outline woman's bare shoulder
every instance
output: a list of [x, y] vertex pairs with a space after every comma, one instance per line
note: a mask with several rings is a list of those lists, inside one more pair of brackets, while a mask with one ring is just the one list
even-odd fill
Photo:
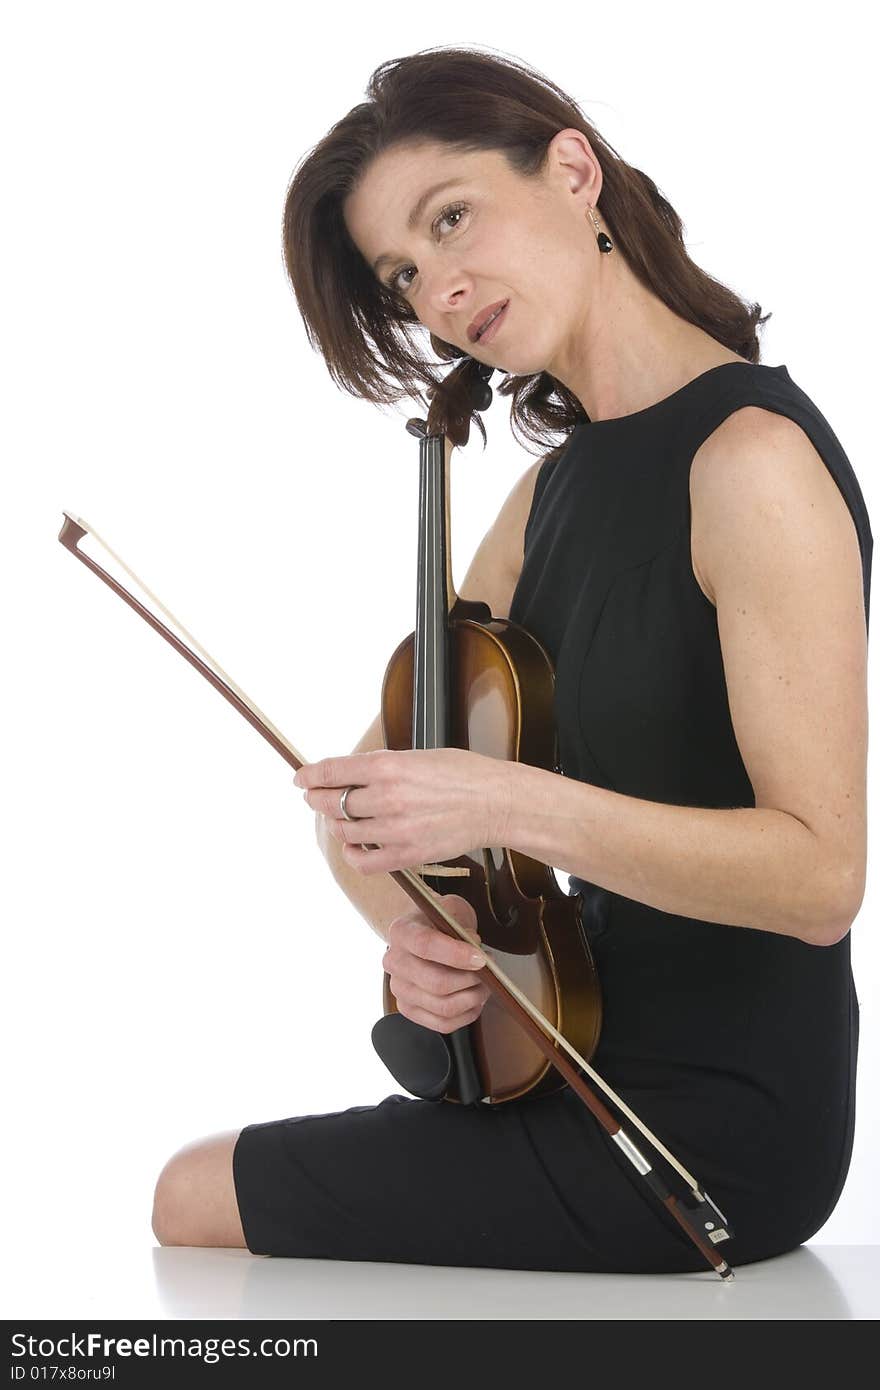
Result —
[[495, 618], [508, 618], [512, 599], [522, 569], [525, 526], [531, 509], [537, 475], [547, 456], [538, 459], [520, 476], [507, 496], [498, 514], [476, 549], [466, 575], [458, 590], [462, 599], [485, 602]]

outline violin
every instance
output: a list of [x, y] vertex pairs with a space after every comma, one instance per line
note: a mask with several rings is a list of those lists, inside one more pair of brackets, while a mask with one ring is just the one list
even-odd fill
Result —
[[[450, 461], [453, 448], [445, 397], [437, 395], [426, 420], [410, 419], [406, 430], [419, 439], [419, 508], [415, 630], [396, 647], [383, 676], [381, 708], [382, 737], [387, 749], [455, 747], [560, 772], [553, 710], [554, 666], [543, 645], [521, 625], [494, 617], [486, 604], [464, 601], [453, 588], [450, 555]], [[595, 1053], [601, 1031], [602, 1001], [597, 969], [580, 913], [581, 896], [563, 893], [551, 867], [501, 846], [480, 847], [442, 864], [416, 866], [413, 871], [438, 895], [452, 891], [467, 900], [475, 911], [481, 948], [588, 1061]], [[561, 1090], [566, 1080], [500, 1002], [491, 994], [476, 1021], [445, 1035], [400, 1015], [387, 972], [383, 974], [383, 1016], [372, 1030], [372, 1044], [396, 1080], [414, 1095], [464, 1104], [501, 1102]], [[483, 410], [491, 403], [490, 368], [477, 363], [469, 394], [472, 410]], [[462, 417], [454, 434], [466, 437], [467, 421]]]
[[[490, 993], [478, 1020], [448, 1035], [415, 1024], [397, 1011], [386, 972], [383, 983], [385, 1013], [372, 1030], [373, 1044], [391, 1070], [414, 1093], [461, 1103], [500, 1102], [569, 1085], [713, 1270], [726, 1281], [734, 1271], [716, 1248], [734, 1234], [730, 1223], [699, 1182], [590, 1064], [601, 1030], [601, 994], [576, 895], [563, 894], [550, 867], [502, 847], [480, 848], [446, 863], [389, 871], [435, 928], [481, 949], [487, 962], [480, 974]], [[408, 421], [407, 429], [420, 439], [420, 514], [419, 591], [415, 629], [393, 653], [382, 684], [382, 733], [387, 748], [461, 747], [558, 771], [552, 694], [555, 677], [550, 659], [539, 642], [517, 624], [494, 618], [485, 604], [464, 602], [453, 590], [448, 545], [448, 467], [451, 448], [467, 440], [470, 416], [491, 403], [490, 368], [469, 358], [451, 373], [476, 378], [466, 413], [440, 382], [426, 420]], [[307, 760], [101, 537], [81, 518], [65, 512], [58, 540], [143, 618], [216, 688], [296, 771]], [[586, 1080], [587, 1075], [677, 1173], [689, 1191], [678, 1195]], [[179, 631], [180, 637], [80, 546], [88, 537], [97, 541]], [[477, 914], [479, 938], [442, 907], [442, 885], [451, 878]]]

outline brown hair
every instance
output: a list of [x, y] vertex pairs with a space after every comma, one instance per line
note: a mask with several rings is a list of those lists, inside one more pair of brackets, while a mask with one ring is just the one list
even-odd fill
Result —
[[[692, 261], [683, 243], [681, 218], [648, 175], [626, 163], [598, 132], [573, 100], [547, 78], [519, 62], [467, 48], [434, 47], [383, 63], [372, 72], [366, 91], [369, 100], [351, 108], [302, 159], [289, 182], [283, 214], [283, 259], [311, 346], [322, 353], [333, 381], [354, 395], [384, 405], [412, 396], [425, 402], [439, 391], [463, 421], [475, 420], [485, 441], [483, 422], [470, 412], [469, 395], [477, 364], [459, 348], [430, 334], [430, 345], [441, 362], [432, 362], [424, 352], [420, 321], [405, 299], [381, 283], [352, 241], [341, 208], [374, 157], [398, 143], [437, 141], [460, 151], [499, 150], [520, 176], [536, 177], [544, 166], [548, 143], [560, 129], [575, 128], [586, 134], [602, 170], [601, 213], [616, 249], [640, 281], [678, 315], [752, 363], [760, 359], [756, 328], [767, 320], [759, 304], [749, 305]], [[565, 439], [578, 422], [588, 419], [578, 398], [546, 371], [527, 376], [506, 376], [497, 389], [513, 397], [510, 423], [515, 434], [546, 449], [549, 431], [562, 431]], [[438, 368], [464, 355], [458, 368], [441, 377]]]

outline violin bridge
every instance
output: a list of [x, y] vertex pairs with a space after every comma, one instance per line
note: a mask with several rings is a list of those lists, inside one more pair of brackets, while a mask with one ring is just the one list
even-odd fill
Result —
[[455, 876], [469, 876], [471, 872], [469, 868], [461, 866], [449, 866], [441, 864], [423, 864], [413, 867], [410, 871], [422, 876], [430, 875], [442, 877]]

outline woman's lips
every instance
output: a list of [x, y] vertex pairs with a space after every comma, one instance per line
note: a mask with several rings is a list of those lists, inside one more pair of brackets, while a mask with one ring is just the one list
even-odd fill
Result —
[[476, 341], [481, 343], [488, 341], [494, 337], [505, 317], [509, 304], [509, 300], [487, 327], [479, 334]]

